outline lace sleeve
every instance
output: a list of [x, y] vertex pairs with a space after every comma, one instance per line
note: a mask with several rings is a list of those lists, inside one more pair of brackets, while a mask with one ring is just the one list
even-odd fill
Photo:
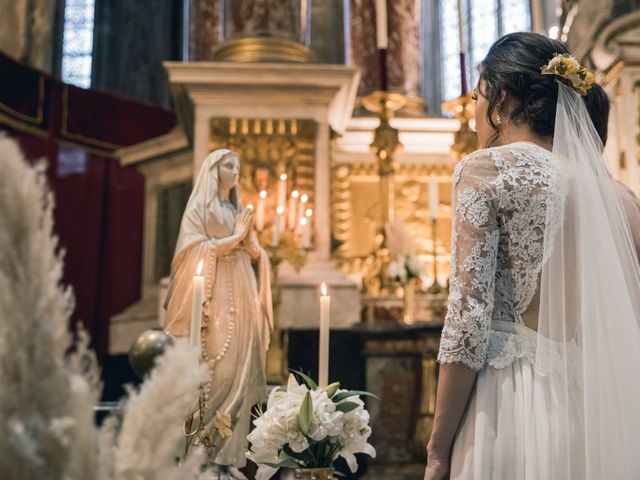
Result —
[[490, 182], [490, 165], [486, 158], [469, 157], [459, 164], [453, 179], [453, 224], [450, 290], [448, 308], [441, 339], [438, 360], [443, 363], [460, 362], [475, 370], [479, 370], [484, 366], [486, 357], [489, 327], [493, 308], [497, 250], [499, 237], [495, 191]]

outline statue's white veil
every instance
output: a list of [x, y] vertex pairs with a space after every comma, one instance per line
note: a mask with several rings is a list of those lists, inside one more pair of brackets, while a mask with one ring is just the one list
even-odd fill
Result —
[[[228, 149], [222, 148], [214, 151], [207, 156], [202, 164], [185, 209], [175, 250], [174, 259], [176, 259], [184, 248], [196, 241], [208, 238], [225, 236], [221, 218], [221, 210], [218, 193], [219, 184], [218, 165], [226, 156], [236, 154]], [[240, 206], [239, 191], [237, 186], [231, 190], [229, 197], [232, 204], [239, 210]]]
[[639, 479], [640, 472], [640, 270], [628, 223], [613, 180], [604, 162], [602, 144], [582, 99], [572, 88], [560, 83], [551, 163], [554, 173], [547, 211], [537, 333], [536, 356], [530, 414], [521, 427], [529, 430], [530, 445], [525, 445], [528, 457], [526, 478], [562, 480]]

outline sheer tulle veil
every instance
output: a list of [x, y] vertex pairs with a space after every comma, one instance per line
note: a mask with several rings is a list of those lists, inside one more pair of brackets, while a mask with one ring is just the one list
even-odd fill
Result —
[[640, 479], [640, 322], [640, 271], [627, 219], [604, 161], [602, 144], [580, 95], [567, 85], [558, 82], [559, 87], [552, 159], [554, 175], [548, 202], [544, 238], [544, 259], [540, 282], [540, 306], [537, 325], [529, 325], [537, 330], [537, 338], [534, 386], [530, 417], [522, 427], [530, 430], [531, 445], [525, 446], [529, 458], [527, 478], [564, 479]]

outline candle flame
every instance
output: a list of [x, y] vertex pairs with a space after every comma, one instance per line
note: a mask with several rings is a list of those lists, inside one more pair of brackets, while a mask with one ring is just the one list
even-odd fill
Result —
[[306, 203], [307, 202], [309, 198], [307, 194], [303, 194], [300, 199], [302, 203]]
[[291, 194], [291, 196], [295, 199], [297, 199], [299, 196], [299, 192], [296, 190], [294, 190]]
[[253, 204], [248, 204], [247, 207], [248, 209], [253, 210], [254, 208]]
[[196, 273], [197, 276], [201, 276], [202, 275], [202, 271], [204, 263], [204, 260], [201, 259], [198, 264], [197, 266]]
[[325, 283], [324, 282], [321, 284], [321, 288], [322, 296], [327, 296], [327, 287]]
[[299, 222], [302, 227], [306, 226], [307, 222], [308, 222], [306, 217], [302, 217]]
[[306, 217], [311, 217], [313, 213], [313, 210], [311, 209], [307, 209], [305, 212]]
[[261, 190], [259, 195], [261, 199], [265, 199], [267, 196], [267, 191], [265, 190]]
[[278, 215], [282, 215], [284, 211], [284, 207], [282, 206], [278, 206], [276, 210], [276, 211]]
[[288, 178], [286, 173], [284, 173], [280, 175], [280, 180], [282, 181], [286, 181], [287, 179]]

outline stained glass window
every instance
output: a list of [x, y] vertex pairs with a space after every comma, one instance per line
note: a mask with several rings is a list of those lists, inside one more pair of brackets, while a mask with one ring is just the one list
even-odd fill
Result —
[[89, 88], [91, 84], [91, 78], [93, 43], [95, 0], [65, 0], [62, 53], [62, 80], [80, 87]]
[[[518, 31], [527, 31], [531, 29], [530, 8], [530, 0], [462, 0], [464, 36], [467, 54], [467, 77], [470, 90], [477, 81], [477, 66], [483, 59], [492, 43], [502, 35]], [[442, 96], [445, 101], [458, 97], [461, 93], [460, 78], [458, 20], [458, 0], [440, 0], [440, 37], [442, 68]]]

